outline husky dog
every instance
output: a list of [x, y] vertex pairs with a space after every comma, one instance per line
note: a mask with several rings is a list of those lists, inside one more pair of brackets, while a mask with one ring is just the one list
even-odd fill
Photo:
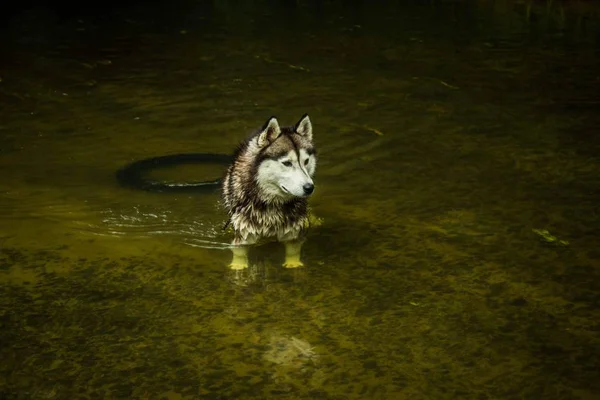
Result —
[[307, 199], [314, 191], [313, 175], [316, 169], [316, 152], [313, 143], [312, 123], [306, 113], [295, 126], [281, 127], [275, 117], [269, 118], [261, 129], [255, 132], [240, 144], [225, 175], [222, 188], [224, 204], [228, 212], [229, 219], [226, 225], [231, 224], [234, 230], [232, 269], [242, 269], [248, 266], [248, 246], [256, 243], [259, 239], [272, 237], [285, 244], [286, 256], [284, 267], [292, 268], [301, 266], [300, 253], [305, 231], [309, 223], [307, 204]]

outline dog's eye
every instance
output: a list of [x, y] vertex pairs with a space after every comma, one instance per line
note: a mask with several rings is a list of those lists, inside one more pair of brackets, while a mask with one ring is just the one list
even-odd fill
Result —
[[304, 165], [307, 165], [309, 161], [309, 159], [307, 158], [304, 163]]
[[290, 161], [283, 161], [282, 164], [287, 167], [291, 167], [292, 166], [292, 162]]

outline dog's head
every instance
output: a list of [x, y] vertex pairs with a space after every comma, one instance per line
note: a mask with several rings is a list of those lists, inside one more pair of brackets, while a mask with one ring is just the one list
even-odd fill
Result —
[[313, 143], [312, 123], [306, 113], [295, 126], [287, 127], [280, 127], [276, 118], [272, 117], [267, 121], [259, 134], [255, 137], [256, 145], [260, 148], [258, 169], [255, 177], [257, 185], [263, 194], [272, 198], [286, 199], [295, 198], [304, 198], [310, 196], [314, 190], [313, 178], [316, 168], [316, 152]]

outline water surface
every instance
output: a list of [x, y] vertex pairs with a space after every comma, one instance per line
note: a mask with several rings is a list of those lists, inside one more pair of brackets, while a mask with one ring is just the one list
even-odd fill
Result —
[[[91, 9], [17, 7], [4, 17], [0, 79], [0, 394], [6, 399], [265, 399], [592, 399], [600, 396], [600, 252], [598, 248], [600, 182], [598, 12], [590, 3], [536, 5], [505, 2], [389, 2], [384, 6], [323, 2], [175, 2], [163, 6], [90, 4]], [[272, 243], [251, 250], [252, 267], [240, 274], [227, 270], [229, 234], [220, 230], [226, 219], [217, 194], [156, 194], [119, 187], [114, 172], [129, 162], [149, 157], [186, 152], [230, 153], [244, 136], [275, 114], [283, 124], [294, 124], [305, 111], [312, 118], [319, 155], [313, 210], [324, 224], [312, 230], [304, 248], [305, 269], [283, 269], [283, 247]], [[222, 166], [185, 166], [157, 174], [164, 179], [213, 179], [222, 174]]]

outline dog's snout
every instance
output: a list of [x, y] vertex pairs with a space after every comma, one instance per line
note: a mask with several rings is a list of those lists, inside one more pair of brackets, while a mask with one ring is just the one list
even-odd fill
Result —
[[305, 195], [309, 195], [313, 193], [314, 189], [314, 184], [310, 183], [308, 183], [303, 185], [303, 188]]

